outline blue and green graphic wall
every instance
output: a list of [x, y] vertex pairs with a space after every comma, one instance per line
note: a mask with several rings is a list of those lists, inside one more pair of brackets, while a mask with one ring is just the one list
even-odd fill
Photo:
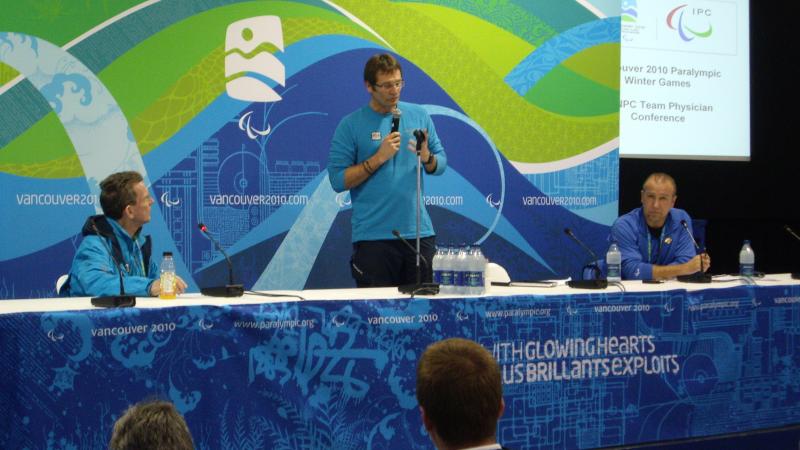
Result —
[[444, 176], [426, 178], [425, 200], [441, 242], [478, 243], [516, 279], [574, 276], [587, 258], [563, 236], [563, 227], [571, 227], [598, 252], [604, 251], [608, 228], [618, 212], [619, 1], [504, 0], [491, 2], [350, 0], [320, 1], [120, 0], [99, 2], [7, 2], [0, 13], [0, 230], [0, 299], [52, 296], [54, 279], [67, 272], [86, 217], [99, 212], [98, 182], [113, 171], [137, 170], [144, 174], [156, 203], [146, 233], [153, 235], [156, 252], [173, 250], [181, 273], [193, 289], [225, 280], [227, 268], [211, 242], [196, 229], [202, 221], [232, 256], [238, 280], [253, 289], [296, 289], [350, 286], [350, 198], [331, 189], [326, 170], [330, 138], [341, 117], [369, 101], [361, 78], [365, 60], [375, 53], [388, 51], [401, 58], [406, 84], [402, 99], [426, 106], [448, 151], [449, 168]]

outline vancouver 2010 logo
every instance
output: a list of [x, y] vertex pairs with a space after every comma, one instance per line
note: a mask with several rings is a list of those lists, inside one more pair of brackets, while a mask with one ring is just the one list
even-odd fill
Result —
[[633, 23], [637, 22], [638, 17], [638, 13], [637, 4], [636, 0], [623, 0], [621, 6], [622, 6], [621, 15], [621, 21], [624, 22]]
[[[711, 10], [706, 8], [693, 8], [687, 9], [688, 4], [684, 4], [671, 10], [667, 16], [666, 21], [669, 28], [677, 31], [681, 39], [686, 42], [692, 41], [696, 38], [708, 38], [712, 35], [713, 29], [712, 25], [708, 20], [711, 15]], [[699, 31], [689, 26], [697, 26], [694, 20], [690, 21], [689, 18], [704, 18], [707, 24], [707, 29], [703, 31]]]

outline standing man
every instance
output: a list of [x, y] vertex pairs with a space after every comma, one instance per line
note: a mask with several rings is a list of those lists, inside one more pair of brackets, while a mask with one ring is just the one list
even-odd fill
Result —
[[[611, 240], [618, 242], [622, 255], [622, 279], [650, 279], [661, 280], [708, 270], [712, 261], [707, 253], [697, 254], [692, 238], [692, 224], [690, 216], [683, 210], [674, 207], [677, 196], [677, 189], [675, 181], [670, 175], [663, 173], [653, 173], [645, 180], [641, 192], [642, 208], [637, 208], [617, 219], [611, 228]], [[688, 230], [681, 224], [682, 220], [686, 223]]]
[[417, 368], [416, 393], [424, 426], [437, 449], [442, 450], [471, 449], [478, 450], [503, 450], [496, 440], [497, 423], [504, 411], [504, 404], [500, 369], [492, 355], [481, 345], [468, 339], [450, 338], [430, 345], [420, 358]]
[[[100, 182], [100, 202], [104, 215], [89, 216], [82, 230], [83, 239], [73, 260], [69, 278], [62, 291], [71, 296], [96, 296], [115, 295], [120, 293], [120, 270], [122, 274], [125, 293], [136, 296], [156, 296], [160, 293], [159, 270], [157, 263], [152, 260], [152, 248], [150, 236], [142, 236], [142, 226], [150, 221], [153, 200], [144, 184], [142, 176], [137, 172], [129, 171], [112, 174]], [[187, 285], [181, 278], [176, 276], [176, 293], [182, 293]]]
[[[400, 94], [404, 84], [401, 66], [395, 58], [388, 54], [378, 54], [368, 60], [364, 69], [364, 85], [370, 97], [368, 104], [345, 117], [337, 127], [331, 144], [328, 169], [330, 182], [336, 192], [350, 190], [352, 205], [352, 230], [353, 252], [351, 260], [351, 271], [358, 287], [383, 286], [397, 286], [416, 282], [416, 254], [392, 234], [396, 229], [404, 239], [411, 240], [416, 238], [416, 142], [413, 138], [413, 129], [423, 130], [425, 138], [421, 145], [421, 159], [425, 174], [441, 176], [447, 165], [447, 159], [431, 118], [423, 108], [415, 104], [400, 102]], [[432, 280], [431, 262], [435, 251], [435, 234], [429, 215], [422, 204], [420, 226], [423, 282]], [[400, 115], [399, 131], [392, 131], [393, 118]], [[406, 147], [408, 151], [400, 151], [400, 147]]]

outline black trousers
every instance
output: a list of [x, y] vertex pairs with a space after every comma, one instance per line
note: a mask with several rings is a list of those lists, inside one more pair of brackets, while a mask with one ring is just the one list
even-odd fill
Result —
[[[374, 287], [397, 286], [416, 283], [417, 279], [416, 258], [414, 251], [397, 238], [392, 240], [362, 241], [353, 243], [353, 254], [351, 260], [351, 271], [358, 287]], [[435, 251], [435, 236], [420, 239], [420, 252], [423, 257], [420, 262], [422, 282], [432, 282], [432, 269], [431, 264]], [[416, 244], [415, 240], [408, 240], [413, 248]]]

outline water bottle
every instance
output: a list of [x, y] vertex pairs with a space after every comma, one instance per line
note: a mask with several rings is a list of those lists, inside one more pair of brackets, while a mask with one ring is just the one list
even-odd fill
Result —
[[433, 282], [437, 284], [442, 285], [442, 274], [444, 267], [444, 248], [436, 245], [436, 251], [434, 255], [433, 259], [431, 263], [433, 274]]
[[755, 255], [749, 240], [745, 240], [739, 254], [740, 275], [750, 277], [754, 276], [754, 271]]
[[453, 278], [451, 292], [453, 294], [460, 294], [461, 279], [463, 275], [460, 265], [459, 257], [462, 247], [454, 244], [451, 251], [451, 261], [450, 266], [453, 274]]
[[440, 293], [445, 294], [454, 294], [454, 274], [453, 269], [454, 255], [452, 246], [448, 244], [443, 250], [442, 264], [440, 284]]
[[621, 253], [616, 242], [614, 240], [611, 244], [606, 255], [607, 273], [607, 282], [617, 282], [621, 281]]
[[468, 258], [468, 271], [467, 294], [474, 295], [481, 295], [485, 293], [485, 282], [484, 284], [486, 265], [486, 260], [479, 246], [473, 246]]
[[164, 299], [175, 299], [176, 297], [175, 285], [176, 279], [175, 264], [173, 258], [172, 252], [164, 252], [162, 261], [160, 265], [160, 291], [159, 298]]
[[476, 268], [475, 259], [475, 252], [474, 248], [470, 248], [467, 253], [463, 262], [464, 266], [464, 284], [463, 293], [466, 295], [474, 295], [474, 280], [473, 280], [476, 276], [475, 272]]
[[454, 293], [456, 294], [463, 295], [467, 293], [466, 279], [468, 270], [467, 263], [467, 259], [469, 248], [466, 244], [462, 244], [458, 249], [455, 258], [453, 266], [454, 274]]
[[469, 253], [469, 257], [467, 259], [467, 294], [472, 295], [481, 295], [483, 292], [483, 271], [482, 273], [483, 257], [480, 247], [473, 245]]

